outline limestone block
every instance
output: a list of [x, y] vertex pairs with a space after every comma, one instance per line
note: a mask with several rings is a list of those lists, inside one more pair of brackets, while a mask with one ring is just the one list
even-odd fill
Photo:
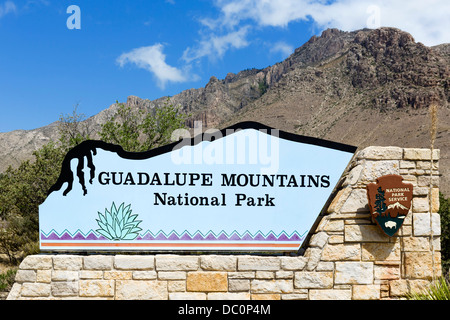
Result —
[[79, 273], [78, 271], [58, 270], [54, 270], [52, 271], [51, 280], [54, 281], [77, 281], [79, 278]]
[[379, 300], [380, 298], [380, 286], [379, 284], [375, 284], [373, 285], [354, 285], [352, 289], [352, 299], [355, 300]]
[[434, 270], [438, 278], [441, 274], [441, 256], [439, 252], [435, 253], [433, 257], [432, 252], [405, 252], [404, 256], [405, 278], [412, 279], [422, 279], [431, 280], [433, 277], [433, 260], [434, 262]]
[[383, 233], [378, 226], [374, 225], [345, 225], [345, 231], [344, 236], [345, 242], [389, 242], [389, 237]]
[[355, 166], [355, 167], [351, 169], [346, 178], [343, 184], [343, 186], [353, 185], [357, 184], [361, 176], [363, 169], [364, 168], [362, 164], [359, 164]]
[[251, 283], [251, 292], [254, 293], [292, 293], [293, 291], [293, 284], [292, 280], [252, 280]]
[[432, 188], [431, 199], [431, 212], [438, 212], [440, 207], [439, 192], [439, 188]]
[[[403, 158], [405, 160], [430, 160], [431, 158], [431, 149], [408, 148], [407, 148], [404, 149]], [[438, 149], [434, 149], [433, 152], [433, 160], [438, 160], [440, 156], [440, 150]]]
[[274, 279], [274, 272], [268, 271], [256, 271], [255, 276], [256, 279]]
[[228, 278], [231, 279], [251, 279], [255, 278], [255, 272], [253, 271], [245, 271], [243, 272], [229, 272], [228, 274]]
[[351, 300], [352, 296], [352, 293], [350, 289], [334, 289], [320, 290], [314, 289], [316, 290], [310, 290], [309, 297], [310, 300]]
[[408, 280], [409, 292], [412, 293], [424, 293], [428, 291], [430, 287], [431, 281], [425, 280]]
[[431, 215], [432, 219], [430, 224], [430, 213], [413, 213], [413, 230], [414, 236], [431, 236], [431, 228], [432, 226], [434, 236], [438, 236], [441, 235], [440, 216], [438, 213], [432, 213]]
[[119, 300], [167, 300], [168, 296], [167, 282], [163, 281], [145, 281], [123, 280], [117, 280], [116, 283], [116, 299]]
[[21, 263], [19, 269], [42, 270], [51, 269], [53, 265], [52, 256], [38, 255], [28, 255]]
[[186, 290], [192, 292], [219, 292], [228, 290], [228, 280], [226, 272], [189, 272], [187, 276], [186, 285]]
[[275, 278], [278, 279], [293, 279], [294, 273], [293, 275], [293, 271], [279, 271], [275, 272]]
[[391, 296], [396, 297], [404, 296], [409, 293], [409, 288], [408, 281], [403, 279], [399, 279], [401, 280], [394, 280], [389, 282], [389, 286], [390, 294]]
[[84, 269], [93, 270], [111, 270], [112, 268], [113, 262], [113, 258], [112, 256], [100, 255], [91, 255], [93, 256], [88, 256], [84, 257]]
[[407, 280], [404, 279], [400, 280], [394, 280], [389, 282], [390, 295], [394, 297], [404, 297], [408, 294], [413, 293], [418, 293], [423, 292], [429, 288], [430, 282], [427, 280]]
[[399, 147], [389, 146], [385, 147], [373, 146], [369, 146], [362, 150], [358, 154], [358, 159], [384, 160], [398, 160], [402, 159], [403, 155], [403, 149]]
[[71, 255], [55, 255], [53, 258], [53, 269], [56, 270], [80, 270], [82, 269], [83, 261], [83, 257], [79, 256]]
[[412, 211], [415, 212], [429, 212], [429, 202], [428, 198], [414, 197], [412, 203]]
[[36, 270], [25, 270], [19, 269], [16, 274], [15, 279], [15, 281], [19, 283], [30, 282], [36, 282], [37, 277], [37, 273]]
[[250, 280], [248, 279], [229, 279], [229, 291], [233, 292], [242, 291], [249, 291], [250, 289]]
[[168, 289], [166, 281], [148, 281], [122, 280], [116, 280], [116, 299], [119, 300], [168, 300]]
[[318, 248], [308, 248], [308, 249], [305, 255], [308, 259], [307, 265], [306, 266], [306, 270], [310, 271], [315, 269], [320, 261], [322, 253], [322, 249]]
[[439, 200], [439, 188], [432, 188], [431, 191], [431, 212], [438, 212], [439, 210], [440, 205]]
[[215, 292], [211, 293], [208, 293], [207, 298], [209, 300], [250, 300], [250, 293], [246, 293], [242, 292], [238, 293], [220, 293]]
[[159, 272], [158, 273], [158, 278], [161, 280], [186, 280], [186, 272], [184, 271], [161, 271]]
[[115, 280], [79, 280], [79, 293], [80, 297], [110, 297], [114, 296], [115, 286]]
[[111, 271], [104, 271], [104, 274], [103, 279], [108, 280], [131, 280], [133, 272], [131, 271], [125, 271], [113, 270]]
[[361, 173], [360, 181], [367, 181], [374, 182], [378, 178], [385, 175], [394, 174], [399, 174], [399, 160], [395, 160], [377, 161], [368, 160], [364, 162], [364, 167]]
[[368, 203], [367, 193], [366, 189], [355, 189], [350, 192], [351, 193], [348, 198], [340, 209], [340, 213], [345, 213], [364, 212], [369, 212]]
[[206, 293], [194, 292], [176, 292], [172, 293], [169, 293], [169, 300], [205, 300], [208, 298], [207, 297]]
[[265, 257], [247, 256], [238, 257], [238, 270], [243, 271], [249, 270], [272, 271], [276, 271], [280, 269], [280, 259], [277, 257]]
[[14, 283], [8, 295], [6, 300], [17, 300], [19, 299], [21, 294], [22, 284], [16, 283]]
[[344, 235], [331, 235], [329, 238], [329, 244], [340, 244], [344, 243]]
[[236, 271], [237, 259], [237, 257], [230, 256], [208, 255], [206, 256], [202, 256], [201, 258], [201, 262], [200, 264], [202, 269], [206, 271]]
[[168, 281], [168, 291], [171, 292], [185, 292], [186, 290], [186, 284], [184, 280], [178, 280], [174, 281]]
[[416, 167], [416, 163], [415, 161], [411, 161], [404, 160], [400, 161], [400, 169], [415, 169]]
[[79, 287], [77, 281], [72, 281], [70, 282], [52, 282], [51, 285], [51, 291], [53, 296], [58, 297], [65, 297], [78, 296], [78, 291]]
[[251, 296], [251, 300], [265, 300], [263, 301], [270, 300], [281, 300], [281, 295], [279, 294], [252, 294]]
[[282, 294], [281, 297], [282, 300], [307, 300], [308, 298], [308, 293], [294, 293], [292, 294]]
[[167, 255], [157, 255], [155, 258], [156, 271], [186, 271], [197, 270], [199, 267], [199, 256], [189, 256]]
[[344, 231], [344, 220], [338, 219], [337, 220], [333, 219], [334, 220], [328, 220], [326, 224], [326, 225], [323, 226], [323, 230], [326, 232], [340, 232]]
[[403, 247], [403, 251], [425, 251], [427, 252], [431, 250], [430, 242], [430, 238], [428, 237], [420, 237], [416, 236], [414, 237], [402, 237]]
[[378, 280], [395, 280], [400, 278], [400, 265], [375, 265], [374, 268], [374, 278]]
[[323, 248], [327, 242], [329, 237], [327, 233], [325, 232], [321, 232], [314, 234], [311, 238], [309, 245], [309, 246]]
[[149, 271], [146, 270], [142, 271], [133, 271], [133, 276], [131, 277], [135, 280], [153, 280], [157, 278], [157, 272], [155, 271]]
[[321, 259], [325, 261], [331, 261], [354, 260], [361, 260], [361, 250], [359, 244], [339, 244], [337, 245], [327, 245], [324, 249], [322, 253]]
[[[429, 187], [430, 183], [430, 176], [428, 175], [422, 175], [417, 177], [417, 185], [420, 187], [424, 186]], [[439, 187], [439, 176], [433, 175], [431, 178], [431, 183], [432, 187]]]
[[439, 168], [439, 162], [437, 161], [433, 161], [432, 166], [429, 158], [428, 161], [416, 161], [416, 168], [418, 169], [425, 170], [429, 170], [431, 166], [432, 171], [433, 170], [438, 170]]
[[51, 281], [52, 274], [52, 270], [36, 270], [36, 282], [46, 283], [50, 283]]
[[413, 196], [428, 196], [429, 192], [429, 187], [415, 187], [413, 190]]
[[315, 289], [319, 288], [323, 289], [328, 288], [333, 288], [333, 272], [309, 272], [306, 271], [302, 272], [295, 272], [294, 281], [294, 288], [311, 288]]
[[81, 270], [79, 274], [80, 279], [102, 279], [103, 277], [103, 271], [97, 270]]
[[51, 287], [50, 284], [44, 283], [25, 283], [23, 284], [22, 285], [21, 291], [20, 293], [22, 297], [46, 297], [50, 296], [51, 291]]
[[374, 268], [373, 263], [369, 262], [336, 262], [335, 267], [336, 267], [335, 278], [335, 284], [373, 284], [374, 276]]
[[123, 255], [116, 255], [114, 261], [114, 268], [121, 270], [154, 270], [154, 260], [155, 260], [154, 256], [139, 256], [133, 255], [129, 256]]
[[334, 197], [332, 201], [327, 209], [327, 213], [329, 213], [338, 212], [342, 206], [348, 198], [350, 194], [352, 189], [350, 188], [346, 188], [339, 190], [335, 197]]
[[334, 263], [332, 262], [326, 262], [320, 261], [322, 262], [319, 262], [316, 268], [316, 271], [334, 271]]
[[398, 261], [401, 259], [400, 254], [401, 252], [399, 240], [394, 242], [376, 243], [362, 243], [362, 261]]

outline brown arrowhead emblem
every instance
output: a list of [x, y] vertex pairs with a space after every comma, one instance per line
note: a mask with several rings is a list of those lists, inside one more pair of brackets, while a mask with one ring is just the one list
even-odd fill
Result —
[[389, 236], [394, 236], [403, 223], [406, 216], [410, 210], [413, 193], [413, 185], [409, 183], [404, 183], [402, 177], [398, 175], [387, 175], [379, 178], [373, 183], [367, 185], [367, 191], [370, 211], [374, 220], [375, 220], [381, 229]]

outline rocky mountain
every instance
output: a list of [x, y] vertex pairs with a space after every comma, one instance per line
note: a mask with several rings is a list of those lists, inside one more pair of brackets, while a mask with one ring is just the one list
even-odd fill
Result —
[[[450, 44], [428, 47], [415, 41], [410, 34], [394, 28], [382, 28], [373, 30], [365, 29], [352, 32], [345, 32], [335, 29], [325, 30], [319, 37], [314, 36], [284, 61], [263, 69], [251, 69], [242, 71], [237, 74], [230, 73], [222, 80], [213, 76], [204, 88], [186, 90], [170, 98], [171, 103], [181, 106], [184, 111], [192, 115], [188, 125], [193, 126], [195, 120], [201, 120], [204, 128], [221, 128], [240, 121], [252, 120], [287, 131], [355, 145], [362, 148], [369, 145], [413, 147], [430, 148], [430, 123], [428, 107], [433, 103], [438, 105], [438, 127], [435, 148], [441, 148], [441, 188], [448, 197], [450, 193], [450, 120], [449, 96], [450, 78]], [[30, 131], [16, 131], [0, 134], [0, 172], [8, 166], [30, 157], [32, 151], [57, 136], [57, 122], [48, 126]], [[163, 104], [167, 97], [151, 101], [131, 96], [125, 103], [130, 106], [150, 110]], [[93, 128], [98, 128], [116, 109], [117, 105], [113, 105], [87, 120]]]

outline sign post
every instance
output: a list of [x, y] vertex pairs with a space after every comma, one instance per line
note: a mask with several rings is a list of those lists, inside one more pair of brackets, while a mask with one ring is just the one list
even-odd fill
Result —
[[254, 122], [244, 122], [222, 130], [212, 131], [143, 153], [125, 152], [121, 147], [98, 141], [87, 141], [72, 149], [65, 158], [60, 177], [39, 209], [40, 233], [40, 247], [42, 251], [184, 251], [298, 251], [356, 150], [351, 146], [276, 130]]

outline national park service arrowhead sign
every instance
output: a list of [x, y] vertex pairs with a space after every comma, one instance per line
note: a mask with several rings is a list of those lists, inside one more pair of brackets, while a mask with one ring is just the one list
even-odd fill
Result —
[[355, 151], [355, 147], [280, 131], [254, 122], [244, 122], [222, 130], [201, 132], [192, 139], [189, 134], [179, 134], [184, 138], [176, 143], [142, 153], [125, 152], [121, 147], [98, 141], [87, 141], [70, 150], [64, 160], [60, 177], [39, 209], [40, 247], [42, 251], [133, 251], [208, 251], [297, 251], [303, 244]]
[[395, 235], [403, 223], [411, 207], [411, 203], [413, 194], [413, 185], [409, 183], [404, 183], [402, 177], [398, 175], [387, 175], [381, 177], [376, 180], [376, 183], [369, 184], [367, 187], [367, 191], [369, 202], [369, 207], [373, 218], [382, 230], [389, 236]]

